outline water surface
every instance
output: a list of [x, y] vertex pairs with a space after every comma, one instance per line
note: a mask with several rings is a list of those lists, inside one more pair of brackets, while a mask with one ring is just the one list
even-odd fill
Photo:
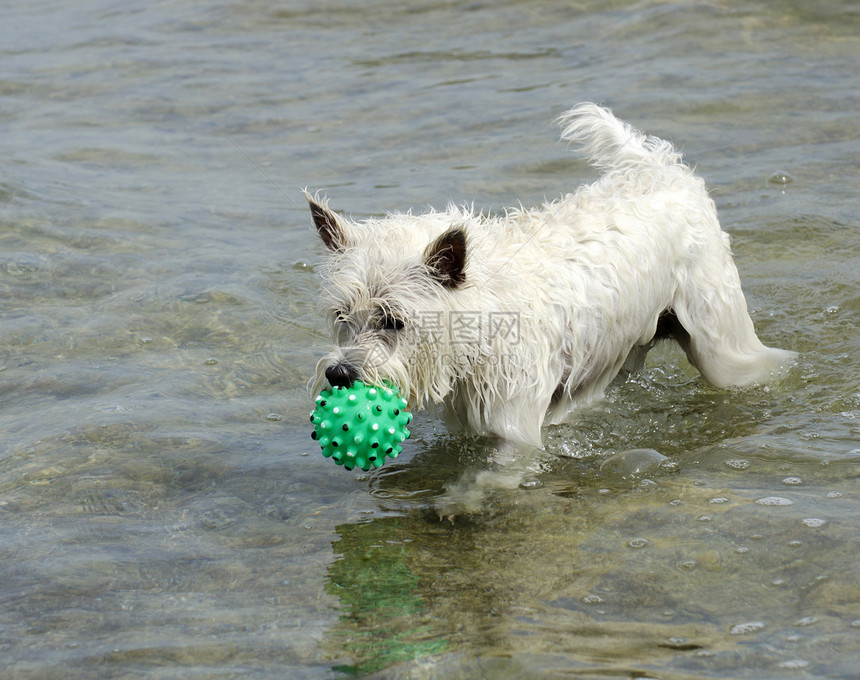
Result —
[[[0, 561], [0, 650], [4, 678], [406, 678], [643, 677], [674, 678], [852, 677], [860, 649], [857, 477], [860, 472], [860, 345], [858, 341], [860, 12], [853, 2], [455, 2], [188, 0], [140, 5], [111, 1], [6, 3], [0, 10]], [[307, 381], [327, 344], [316, 306], [314, 267], [321, 257], [299, 189], [324, 190], [336, 207], [359, 217], [460, 200], [490, 211], [555, 197], [594, 175], [558, 141], [552, 119], [582, 99], [603, 102], [637, 126], [672, 139], [707, 180], [733, 243], [753, 318], [765, 342], [801, 351], [800, 365], [779, 385], [729, 393], [708, 387], [671, 346], [651, 355], [645, 375], [619, 385], [574, 425], [547, 429], [548, 460], [536, 488], [499, 492], [477, 516], [440, 523], [432, 503], [463, 470], [482, 468], [489, 453], [485, 442], [450, 436], [433, 414], [418, 414], [404, 455], [373, 473], [348, 473], [320, 457], [309, 437]], [[668, 459], [640, 476], [601, 464], [620, 449], [652, 447]]]

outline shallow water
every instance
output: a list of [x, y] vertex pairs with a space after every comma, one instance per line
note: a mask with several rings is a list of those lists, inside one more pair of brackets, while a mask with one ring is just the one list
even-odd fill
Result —
[[[4, 5], [0, 10], [0, 566], [0, 654], [3, 678], [325, 678], [373, 674], [386, 678], [658, 677], [663, 678], [852, 677], [860, 650], [860, 580], [857, 569], [860, 456], [860, 345], [858, 341], [860, 10], [844, 2], [448, 2], [191, 0], [136, 6], [114, 0]], [[670, 346], [651, 355], [645, 375], [617, 386], [576, 424], [545, 432], [551, 457], [534, 488], [497, 493], [480, 515], [442, 524], [432, 511], [433, 501], [463, 469], [479, 468], [489, 452], [481, 442], [449, 436], [433, 414], [418, 414], [403, 456], [372, 473], [348, 473], [318, 455], [309, 437], [307, 381], [327, 344], [316, 309], [314, 267], [322, 252], [311, 231], [299, 187], [326, 190], [336, 208], [361, 216], [458, 200], [489, 210], [551, 198], [593, 175], [556, 140], [553, 117], [587, 99], [604, 102], [639, 127], [673, 139], [708, 182], [734, 246], [753, 318], [766, 343], [801, 351], [800, 365], [780, 385], [731, 393], [708, 388]], [[604, 463], [617, 450], [652, 447], [669, 459], [638, 476]]]

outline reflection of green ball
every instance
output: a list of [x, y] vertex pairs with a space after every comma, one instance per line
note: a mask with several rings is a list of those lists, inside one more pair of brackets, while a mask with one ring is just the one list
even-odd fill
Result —
[[383, 465], [386, 455], [394, 459], [402, 450], [402, 442], [411, 435], [406, 426], [412, 419], [412, 414], [405, 410], [408, 402], [390, 387], [368, 385], [358, 380], [349, 387], [336, 387], [324, 390], [316, 399], [316, 407], [310, 418], [315, 427], [311, 437], [319, 442], [323, 456], [332, 458], [338, 465], [342, 465], [348, 470], [358, 467], [365, 471]]

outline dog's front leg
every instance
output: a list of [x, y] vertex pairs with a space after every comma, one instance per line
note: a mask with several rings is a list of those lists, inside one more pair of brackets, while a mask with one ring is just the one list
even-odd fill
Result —
[[495, 445], [484, 469], [466, 471], [455, 481], [446, 487], [446, 492], [436, 500], [435, 508], [441, 518], [453, 521], [455, 517], [479, 513], [486, 508], [499, 493], [516, 489], [537, 475], [541, 469], [541, 463], [546, 457], [546, 452], [532, 445], [499, 440]]

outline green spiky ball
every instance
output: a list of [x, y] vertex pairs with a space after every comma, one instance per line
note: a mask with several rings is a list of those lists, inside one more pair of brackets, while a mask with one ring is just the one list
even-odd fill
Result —
[[358, 380], [349, 387], [336, 387], [324, 390], [316, 399], [316, 407], [309, 418], [315, 427], [311, 437], [320, 444], [323, 456], [332, 458], [338, 465], [342, 465], [348, 470], [358, 467], [365, 471], [379, 467], [385, 462], [386, 456], [394, 458], [402, 451], [402, 442], [411, 435], [406, 426], [412, 419], [412, 415], [406, 410], [407, 402], [395, 389], [386, 386], [368, 385]]

